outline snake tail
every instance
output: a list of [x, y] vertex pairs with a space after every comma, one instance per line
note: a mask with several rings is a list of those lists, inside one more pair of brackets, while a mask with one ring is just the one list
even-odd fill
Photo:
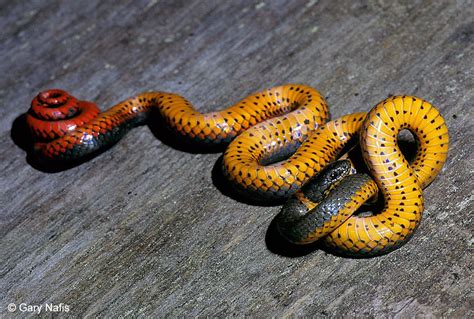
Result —
[[197, 143], [217, 145], [227, 144], [239, 134], [257, 123], [285, 114], [292, 118], [292, 113], [305, 115], [305, 129], [301, 128], [301, 123], [292, 120], [288, 128], [295, 132], [305, 131], [307, 127], [316, 127], [325, 122], [328, 117], [328, 110], [325, 101], [316, 90], [305, 85], [290, 84], [272, 88], [250, 95], [239, 102], [221, 111], [203, 114], [199, 112], [184, 98], [176, 94], [163, 92], [153, 92], [143, 93], [117, 104], [101, 113], [95, 104], [78, 100], [64, 91], [56, 89], [42, 92], [33, 100], [32, 105], [27, 114], [27, 123], [37, 140], [34, 156], [45, 161], [60, 161], [65, 162], [78, 160], [105, 148], [118, 141], [132, 128], [147, 123], [153, 110], [158, 112], [173, 131]]

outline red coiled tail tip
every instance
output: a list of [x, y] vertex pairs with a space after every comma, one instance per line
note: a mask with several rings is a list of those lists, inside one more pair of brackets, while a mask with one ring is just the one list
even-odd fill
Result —
[[31, 102], [31, 106], [26, 115], [26, 121], [35, 141], [51, 140], [63, 136], [74, 128], [83, 125], [99, 114], [99, 109], [94, 103], [78, 100], [67, 92], [60, 89], [50, 89], [39, 93]]
[[60, 120], [72, 117], [78, 112], [79, 104], [77, 99], [65, 91], [58, 89], [52, 89], [40, 93], [32, 100], [31, 107], [28, 113], [39, 119], [47, 120], [51, 121], [56, 120]]
[[74, 98], [67, 92], [63, 90], [59, 89], [51, 89], [39, 93], [35, 99], [42, 103], [43, 104], [47, 107], [53, 107], [55, 106], [64, 104], [69, 98]]

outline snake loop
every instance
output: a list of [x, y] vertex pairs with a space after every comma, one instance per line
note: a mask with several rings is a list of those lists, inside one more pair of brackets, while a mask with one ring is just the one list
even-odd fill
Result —
[[[420, 223], [423, 209], [423, 198], [422, 189], [432, 181], [440, 171], [447, 157], [449, 139], [447, 127], [440, 113], [429, 103], [419, 98], [407, 96], [397, 96], [386, 99], [370, 111], [363, 122], [360, 134], [360, 143], [364, 159], [375, 182], [365, 174], [357, 174], [334, 180], [340, 185], [325, 198], [313, 196], [311, 182], [307, 185], [288, 202], [277, 217], [277, 223], [282, 235], [292, 242], [298, 244], [310, 243], [322, 238], [325, 244], [347, 255], [370, 256], [388, 252], [398, 248], [408, 240]], [[411, 164], [405, 159], [397, 143], [398, 134], [402, 129], [407, 129], [414, 134], [419, 146], [415, 159]], [[383, 210], [370, 216], [358, 216], [353, 214], [362, 204], [377, 193], [378, 188], [382, 194], [385, 204]], [[344, 171], [344, 175], [349, 175], [350, 165], [342, 163], [336, 168]], [[318, 185], [326, 179], [325, 175], [335, 170], [333, 168], [318, 178]]]

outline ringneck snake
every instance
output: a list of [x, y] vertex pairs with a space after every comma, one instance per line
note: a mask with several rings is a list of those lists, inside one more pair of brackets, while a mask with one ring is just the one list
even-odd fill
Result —
[[[304, 85], [289, 84], [272, 88], [250, 95], [234, 105], [221, 111], [201, 114], [185, 99], [177, 94], [162, 92], [143, 93], [122, 102], [101, 113], [94, 103], [78, 100], [64, 91], [55, 89], [42, 92], [34, 99], [25, 119], [35, 140], [33, 156], [39, 160], [52, 163], [74, 161], [95, 153], [119, 140], [132, 128], [146, 123], [152, 112], [157, 112], [174, 131], [198, 144], [229, 144], [223, 156], [223, 173], [240, 191], [258, 199], [290, 198], [276, 218], [277, 226], [282, 236], [294, 244], [306, 244], [319, 240], [343, 254], [354, 256], [374, 256], [392, 251], [406, 242], [420, 223], [424, 204], [422, 191], [438, 174], [446, 160], [449, 142], [448, 131], [443, 118], [434, 106], [419, 98], [411, 96], [393, 96], [379, 103], [368, 113], [349, 114], [328, 122], [329, 115], [327, 103], [317, 90]], [[341, 156], [341, 152], [357, 134], [363, 157], [371, 177], [355, 172], [349, 158], [330, 164]], [[409, 163], [404, 157], [397, 142], [399, 131], [409, 129], [419, 145], [414, 161]], [[376, 196], [379, 191], [384, 200], [384, 209], [369, 216], [353, 215], [365, 202]]]

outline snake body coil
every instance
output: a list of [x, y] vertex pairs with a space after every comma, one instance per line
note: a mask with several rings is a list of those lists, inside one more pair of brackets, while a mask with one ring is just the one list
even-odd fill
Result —
[[[447, 127], [440, 113], [429, 103], [419, 98], [408, 96], [396, 96], [387, 99], [379, 104], [367, 114], [360, 130], [360, 143], [363, 153], [363, 157], [375, 182], [367, 176], [358, 174], [347, 178], [342, 185], [326, 198], [316, 196], [310, 191], [311, 183], [289, 201], [277, 217], [277, 221], [280, 231], [286, 238], [294, 243], [300, 244], [311, 243], [323, 237], [325, 244], [347, 255], [375, 255], [392, 251], [406, 242], [420, 223], [423, 209], [423, 198], [422, 189], [432, 181], [440, 171], [447, 157], [449, 139]], [[415, 159], [411, 164], [405, 159], [397, 143], [398, 135], [402, 129], [407, 129], [414, 134], [419, 146]], [[352, 215], [361, 205], [376, 194], [379, 189], [384, 197], [385, 206], [381, 212], [367, 216]], [[343, 118], [327, 123], [326, 127], [341, 128], [341, 132], [352, 131]], [[346, 134], [334, 134], [337, 139], [346, 139]], [[344, 174], [349, 175], [350, 168], [346, 168]], [[319, 130], [326, 130], [323, 125]]]
[[[172, 129], [195, 142], [209, 144], [230, 143], [223, 157], [224, 174], [241, 189], [255, 198], [277, 198], [294, 196], [277, 217], [278, 228], [288, 240], [299, 244], [308, 243], [323, 238], [326, 244], [349, 254], [365, 254], [372, 255], [389, 251], [399, 246], [408, 239], [420, 222], [423, 205], [422, 189], [432, 181], [444, 164], [448, 148], [448, 133], [443, 119], [436, 109], [422, 99], [406, 96], [389, 98], [378, 105], [368, 113], [354, 113], [326, 123], [329, 115], [326, 103], [317, 91], [307, 86], [291, 84], [272, 88], [249, 96], [225, 110], [204, 114], [198, 113], [187, 100], [176, 94], [161, 92], [143, 93], [120, 103], [101, 114], [94, 104], [78, 100], [61, 90], [51, 90], [40, 93], [33, 101], [26, 118], [31, 131], [38, 141], [35, 145], [34, 156], [41, 161], [73, 161], [90, 155], [117, 141], [133, 127], [146, 123], [151, 112], [158, 111]], [[320, 195], [311, 186], [313, 176], [339, 157], [351, 138], [359, 133], [364, 159], [374, 180], [367, 176], [351, 175], [354, 171], [341, 164], [329, 171], [329, 175], [339, 172], [333, 180], [341, 184], [328, 196], [326, 191], [335, 187], [328, 185], [321, 188]], [[409, 129], [421, 145], [415, 159], [411, 165], [406, 161], [397, 145], [397, 136], [401, 129]], [[368, 217], [353, 216], [354, 211], [375, 194], [380, 190], [385, 200], [385, 207], [382, 212]], [[309, 186], [297, 191], [310, 180]], [[279, 161], [293, 153], [287, 160]], [[291, 213], [289, 207], [297, 209]]]

